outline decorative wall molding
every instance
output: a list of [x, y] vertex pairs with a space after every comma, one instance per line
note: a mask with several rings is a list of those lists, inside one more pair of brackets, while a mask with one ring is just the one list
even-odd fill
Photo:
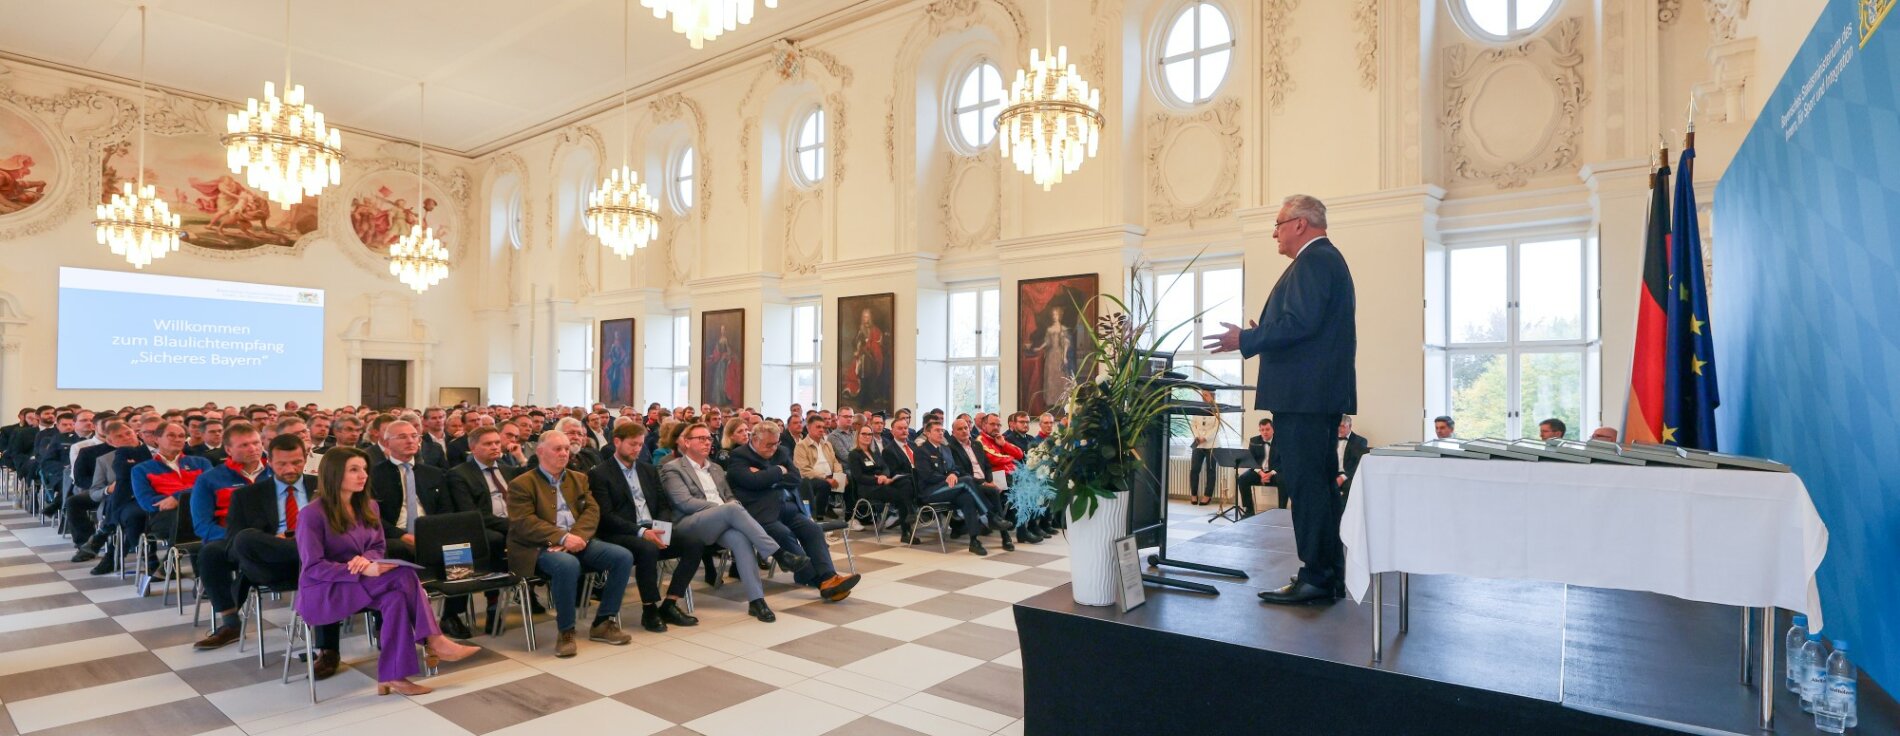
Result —
[[694, 216], [703, 223], [709, 219], [713, 203], [712, 191], [713, 168], [707, 129], [707, 118], [698, 102], [677, 92], [654, 99], [649, 103], [648, 110], [653, 122], [657, 124], [664, 124], [688, 118], [693, 130], [693, 143], [695, 158], [694, 180], [696, 192], [692, 209]]
[[[822, 259], [824, 236], [824, 192], [823, 188], [813, 188], [808, 190], [803, 190], [786, 197], [783, 212], [783, 272], [789, 275], [814, 275], [817, 266]], [[803, 217], [819, 217], [818, 234], [808, 243], [799, 237], [798, 225]]]
[[1275, 110], [1283, 109], [1287, 94], [1295, 88], [1287, 58], [1300, 47], [1300, 40], [1291, 33], [1293, 11], [1298, 7], [1299, 0], [1259, 0], [1259, 9], [1262, 34], [1260, 70], [1262, 86], [1265, 91], [1269, 108]]
[[[1574, 17], [1555, 22], [1548, 33], [1512, 46], [1488, 48], [1473, 54], [1473, 45], [1459, 44], [1446, 48], [1446, 72], [1443, 107], [1439, 118], [1446, 135], [1446, 149], [1451, 176], [1456, 179], [1492, 181], [1499, 189], [1524, 186], [1532, 176], [1555, 171], [1575, 163], [1582, 134], [1581, 113], [1587, 99], [1580, 67], [1585, 59], [1578, 45], [1582, 23]], [[1541, 80], [1552, 85], [1555, 109], [1539, 143], [1527, 154], [1510, 159], [1494, 155], [1483, 145], [1484, 133], [1473, 128], [1471, 116], [1483, 92], [1499, 70], [1523, 63], [1535, 67]]]
[[[300, 251], [306, 242], [322, 234], [337, 245], [352, 262], [373, 274], [389, 275], [388, 261], [359, 241], [350, 224], [350, 196], [363, 181], [377, 173], [396, 172], [411, 177], [416, 171], [415, 159], [411, 154], [386, 158], [350, 159], [350, 176], [340, 185], [326, 190], [319, 200], [319, 228], [298, 240], [296, 249]], [[450, 252], [451, 270], [467, 262], [468, 254], [481, 251], [469, 244], [470, 237], [479, 230], [471, 213], [473, 181], [466, 170], [460, 166], [440, 167], [432, 161], [424, 161], [421, 178], [446, 195], [460, 225], [460, 232], [453, 233], [442, 243]]]
[[[946, 182], [940, 190], [937, 205], [940, 225], [943, 229], [945, 247], [950, 250], [968, 250], [993, 241], [999, 236], [1001, 217], [1000, 154], [994, 145], [977, 156], [948, 155]], [[968, 212], [959, 207], [958, 193], [967, 178], [986, 178], [993, 188], [986, 211]]]
[[[825, 96], [826, 113], [831, 122], [831, 139], [827, 140], [832, 176], [841, 181], [845, 166], [842, 156], [845, 144], [845, 126], [846, 108], [842, 91], [854, 81], [854, 72], [834, 55], [821, 49], [811, 48], [798, 41], [780, 39], [766, 63], [754, 76], [736, 108], [743, 121], [740, 134], [741, 202], [749, 204], [753, 160], [756, 156], [753, 145], [760, 118], [757, 101], [770, 80], [773, 85], [801, 81], [810, 81], [819, 85]], [[810, 65], [803, 63], [806, 58], [818, 62], [818, 67], [824, 69], [825, 79], [814, 77]]]
[[1719, 42], [1734, 40], [1737, 36], [1739, 23], [1748, 16], [1750, 0], [1702, 0], [1710, 27], [1712, 41]]
[[1376, 90], [1379, 82], [1379, 39], [1380, 35], [1379, 0], [1356, 0], [1351, 13], [1355, 29], [1359, 37], [1355, 47], [1361, 86], [1368, 90]]
[[1715, 44], [1708, 49], [1706, 56], [1711, 68], [1711, 79], [1694, 85], [1691, 90], [1700, 117], [1709, 122], [1722, 123], [1746, 123], [1749, 119], [1750, 106], [1746, 104], [1747, 87], [1756, 68], [1757, 39], [1750, 37]]
[[[1148, 208], [1150, 218], [1157, 223], [1187, 222], [1191, 227], [1201, 220], [1226, 217], [1232, 214], [1240, 205], [1237, 187], [1243, 141], [1240, 124], [1241, 102], [1237, 97], [1225, 97], [1191, 115], [1179, 115], [1166, 112], [1153, 113], [1147, 120], [1146, 174], [1149, 184]], [[1183, 201], [1169, 186], [1166, 168], [1175, 144], [1182, 133], [1193, 129], [1206, 129], [1214, 135], [1220, 146], [1219, 167], [1208, 193], [1197, 201]]]
[[896, 137], [897, 119], [894, 95], [886, 95], [885, 103], [884, 135], [883, 139], [887, 169], [887, 174], [894, 177], [896, 170]]
[[1657, 7], [1657, 20], [1660, 27], [1666, 28], [1674, 23], [1682, 15], [1682, 0], [1658, 0]]
[[[10, 88], [0, 87], [0, 111], [12, 113], [33, 128], [52, 151], [53, 160], [34, 162], [33, 169], [54, 174], [35, 176], [42, 181], [49, 177], [53, 181], [37, 201], [17, 211], [0, 216], [0, 240], [35, 235], [52, 229], [64, 223], [73, 212], [81, 210], [88, 204], [88, 193], [100, 192], [96, 174], [88, 178], [74, 163], [75, 159], [86, 160], [86, 156], [76, 156], [70, 137], [61, 133], [33, 109], [31, 96], [15, 94]], [[83, 171], [96, 171], [97, 167], [88, 167]]]

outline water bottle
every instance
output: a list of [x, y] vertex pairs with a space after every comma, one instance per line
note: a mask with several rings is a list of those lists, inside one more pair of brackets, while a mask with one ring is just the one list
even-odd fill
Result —
[[1801, 653], [1807, 638], [1808, 632], [1806, 627], [1807, 619], [1804, 614], [1794, 614], [1793, 625], [1788, 631], [1784, 640], [1786, 657], [1785, 687], [1790, 692], [1799, 694], [1801, 691], [1805, 670], [1802, 665]]
[[1810, 632], [1807, 640], [1802, 647], [1803, 683], [1801, 694], [1801, 707], [1804, 712], [1813, 713], [1825, 689], [1825, 666], [1827, 651], [1818, 632]]
[[1827, 659], [1824, 693], [1815, 710], [1816, 727], [1823, 732], [1840, 733], [1857, 725], [1857, 668], [1847, 659], [1848, 641], [1835, 641], [1834, 651]]

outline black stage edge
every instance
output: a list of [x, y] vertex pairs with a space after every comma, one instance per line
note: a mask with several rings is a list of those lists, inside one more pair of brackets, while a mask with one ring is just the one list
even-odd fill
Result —
[[[1288, 513], [1277, 509], [1173, 546], [1183, 558], [1244, 569], [1251, 580], [1148, 569], [1220, 587], [1219, 597], [1147, 586], [1147, 604], [1129, 613], [1076, 605], [1065, 585], [1014, 606], [1024, 665], [1026, 734], [1130, 734], [1535, 734], [1816, 734], [1811, 718], [1776, 678], [1775, 729], [1757, 730], [1756, 689], [1740, 684], [1739, 609], [1644, 593], [1450, 576], [1411, 576], [1410, 632], [1399, 634], [1397, 575], [1386, 575], [1385, 662], [1371, 663], [1371, 605], [1344, 600], [1329, 606], [1285, 607], [1263, 604], [1253, 594], [1282, 584], [1297, 568]], [[1860, 687], [1860, 725], [1849, 734], [1900, 735], [1900, 705], [1863, 675]]]

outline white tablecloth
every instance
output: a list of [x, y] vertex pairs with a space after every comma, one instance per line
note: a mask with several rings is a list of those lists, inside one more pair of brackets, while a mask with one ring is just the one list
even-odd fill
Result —
[[1823, 625], [1815, 575], [1827, 548], [1828, 534], [1801, 480], [1793, 473], [1368, 455], [1360, 464], [1342, 521], [1341, 534], [1346, 549], [1346, 585], [1356, 600], [1365, 598], [1373, 572], [1400, 572], [1559, 582], [1592, 587], [1655, 592], [1690, 600], [1750, 607], [1776, 606], [1807, 614], [1811, 631]]

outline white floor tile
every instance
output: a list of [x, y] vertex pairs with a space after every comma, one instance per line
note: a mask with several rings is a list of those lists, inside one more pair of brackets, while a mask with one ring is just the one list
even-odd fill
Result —
[[904, 609], [897, 609], [849, 623], [845, 627], [902, 641], [909, 642], [957, 625], [962, 622], [956, 619]]
[[426, 708], [416, 707], [398, 710], [370, 720], [318, 732], [326, 734], [360, 734], [365, 733], [388, 734], [401, 734], [405, 736], [465, 736], [471, 733], [442, 716]]
[[[768, 624], [749, 619], [717, 628], [711, 632], [716, 635], [762, 648], [778, 645], [832, 628], [833, 625], [791, 614], [779, 613], [773, 623]], [[849, 603], [840, 603], [835, 605], [849, 605]], [[737, 655], [745, 652], [732, 652]]]
[[849, 664], [841, 669], [892, 683], [913, 690], [924, 690], [981, 664], [982, 660], [915, 644], [905, 644]]
[[943, 717], [990, 732], [1003, 728], [1009, 725], [1015, 718], [978, 707], [951, 700], [927, 693], [921, 692], [899, 702], [904, 705], [934, 715]]
[[991, 660], [993, 663], [1018, 669], [1022, 669], [1021, 650], [1015, 650]]
[[174, 673], [167, 672], [125, 681], [75, 690], [7, 704], [7, 711], [19, 732], [26, 733], [196, 697], [199, 693]]
[[894, 704], [871, 714], [875, 718], [932, 736], [988, 736], [991, 732], [900, 704]]
[[808, 678], [804, 676], [745, 657], [737, 657], [712, 666], [717, 668], [777, 687], [784, 688]]
[[141, 631], [191, 623], [189, 608], [182, 616], [175, 608], [167, 607], [158, 609], [113, 617], [117, 622], [128, 631]]
[[361, 724], [408, 710], [422, 710], [421, 706], [411, 699], [391, 696], [376, 696], [373, 691], [343, 698], [345, 708], [330, 707], [326, 702], [323, 713], [288, 712], [245, 724], [245, 730], [254, 736], [302, 736], [341, 729], [352, 724]]
[[116, 634], [91, 639], [36, 647], [9, 652], [0, 653], [0, 676], [10, 675], [42, 669], [107, 658], [144, 651], [144, 647], [130, 634]]
[[1012, 603], [1014, 603], [1043, 592], [1048, 588], [1015, 581], [1003, 580], [992, 580], [963, 589], [960, 593]]
[[0, 588], [0, 602], [16, 601], [78, 591], [70, 583], [62, 581], [51, 582]]
[[356, 667], [340, 669], [332, 678], [316, 683], [320, 703], [314, 706], [310, 704], [308, 686], [302, 680], [285, 684], [276, 679], [206, 695], [208, 700], [234, 722], [251, 730], [254, 722], [269, 721], [267, 728], [277, 728], [290, 723], [281, 723], [272, 717], [285, 716], [292, 721], [320, 718], [361, 706], [366, 702], [378, 698], [374, 694], [375, 679], [372, 665], [368, 674]]
[[102, 588], [88, 589], [83, 592], [88, 599], [95, 603], [140, 598], [136, 586], [127, 585]]
[[651, 650], [668, 653], [705, 665], [715, 664], [737, 656], [688, 641], [674, 640], [655, 645]]
[[990, 578], [999, 578], [1029, 569], [1027, 566], [1010, 563], [979, 558], [960, 559], [945, 565], [941, 569]]
[[[29, 575], [41, 574], [54, 571], [49, 564], [38, 563], [31, 564], [13, 565], [0, 567], [0, 579]], [[76, 576], [61, 575], [67, 579], [72, 579]], [[87, 571], [83, 569], [79, 571], [81, 575], [85, 575]]]
[[840, 707], [865, 715], [872, 713], [889, 705], [889, 701], [831, 683], [816, 677], [790, 685], [785, 689]]
[[943, 595], [944, 591], [897, 581], [862, 585], [852, 593], [853, 599], [866, 600], [898, 608], [903, 608], [919, 602]]
[[1009, 608], [1003, 608], [972, 620], [971, 622], [1003, 629], [1015, 632], [1016, 628], [1013, 610]]
[[558, 662], [549, 663], [543, 669], [551, 674], [604, 695], [611, 695], [663, 680], [701, 668], [704, 664], [664, 650], [667, 645], [661, 645], [571, 665]]
[[858, 719], [859, 713], [787, 690], [778, 690], [689, 722], [683, 725], [706, 736], [753, 736], [764, 733], [780, 736], [818, 736]]
[[916, 691], [897, 684], [842, 669], [837, 669], [814, 678], [819, 681], [888, 702], [895, 702], [911, 695]]
[[997, 731], [997, 736], [1024, 736], [1025, 730], [1025, 719], [1017, 719], [1013, 723], [1006, 727]]
[[817, 676], [831, 670], [828, 666], [768, 649], [764, 649], [744, 655], [744, 658], [765, 664], [808, 678]]
[[70, 624], [96, 618], [106, 618], [106, 613], [90, 603], [64, 609], [30, 610], [0, 617], [0, 633], [11, 631], [22, 631], [60, 624]]
[[490, 733], [494, 736], [547, 736], [551, 734], [613, 734], [617, 736], [645, 736], [670, 728], [673, 724], [663, 719], [612, 699], [601, 699], [550, 714]]
[[432, 693], [406, 698], [411, 702], [422, 705], [538, 675], [541, 671], [513, 660], [505, 660], [471, 668], [454, 670], [435, 677], [419, 681], [434, 689]]

